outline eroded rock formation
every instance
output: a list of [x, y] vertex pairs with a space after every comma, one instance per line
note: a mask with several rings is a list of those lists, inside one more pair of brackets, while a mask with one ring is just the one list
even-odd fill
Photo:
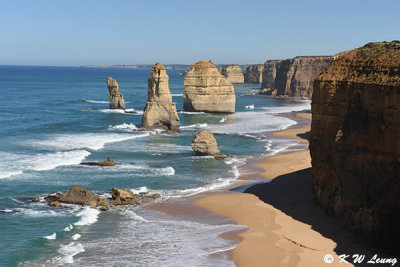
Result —
[[107, 80], [107, 85], [109, 92], [108, 96], [109, 96], [110, 109], [121, 109], [125, 110], [125, 104], [123, 96], [119, 91], [119, 86], [116, 80], [110, 77], [108, 77]]
[[262, 77], [264, 66], [265, 65], [259, 64], [254, 64], [256, 65], [251, 65], [246, 68], [246, 71], [244, 75], [244, 82], [247, 83], [254, 83], [261, 84], [262, 82]]
[[87, 190], [76, 185], [66, 191], [62, 194], [58, 195], [51, 195], [45, 198], [49, 205], [56, 207], [60, 206], [60, 203], [75, 204], [85, 206], [90, 206], [94, 208], [98, 206], [108, 206], [108, 202], [107, 200], [96, 195]]
[[200, 61], [193, 65], [192, 65], [184, 80], [185, 90], [183, 95], [184, 103], [184, 110], [191, 111], [217, 113], [235, 113], [235, 105], [236, 99], [233, 85], [223, 76], [220, 73], [215, 65], [209, 61]]
[[221, 74], [227, 78], [231, 83], [236, 84], [244, 83], [244, 76], [242, 72], [242, 70], [240, 66], [236, 64], [232, 64], [234, 65], [225, 65], [221, 66], [220, 70]]
[[172, 97], [169, 88], [168, 82], [169, 78], [166, 72], [166, 68], [161, 64], [157, 62], [153, 67], [151, 71], [150, 75], [148, 79], [148, 88], [147, 103], [145, 108], [143, 117], [142, 122], [143, 127], [147, 129], [152, 129], [159, 128], [157, 129], [177, 130], [180, 125], [180, 121], [176, 109], [176, 104], [172, 102]]
[[203, 131], [203, 132], [198, 133], [192, 141], [191, 147], [198, 156], [212, 156], [217, 159], [222, 159], [227, 157], [222, 154], [218, 148], [218, 146], [216, 140], [214, 136], [211, 132], [207, 131]]
[[265, 62], [260, 93], [269, 95], [286, 97], [309, 98], [312, 96], [313, 82], [316, 77], [329, 66], [333, 57], [329, 56], [304, 56], [285, 60], [270, 60]]
[[314, 82], [314, 92], [312, 98], [312, 125], [310, 145], [312, 160], [313, 188], [316, 199], [329, 213], [341, 218], [347, 228], [360, 233], [375, 245], [385, 247], [388, 252], [399, 252], [400, 228], [400, 71], [400, 42], [371, 43], [357, 49], [339, 54], [327, 70], [322, 73]]

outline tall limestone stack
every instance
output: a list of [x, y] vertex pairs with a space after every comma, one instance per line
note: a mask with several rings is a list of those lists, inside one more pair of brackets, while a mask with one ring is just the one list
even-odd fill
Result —
[[244, 76], [242, 72], [242, 70], [240, 66], [236, 64], [232, 64], [234, 65], [225, 65], [221, 66], [220, 70], [221, 74], [227, 78], [231, 83], [235, 84], [239, 84], [244, 83]]
[[314, 82], [314, 91], [312, 99], [312, 125], [310, 145], [312, 160], [313, 189], [317, 201], [330, 213], [341, 218], [349, 229], [362, 234], [375, 245], [383, 246], [389, 252], [400, 252], [399, 242], [400, 238], [400, 41], [371, 43], [360, 48], [338, 54], [330, 66]]
[[211, 61], [200, 61], [193, 65], [192, 65], [184, 80], [185, 90], [183, 95], [184, 103], [184, 110], [188, 111], [218, 113], [235, 113], [235, 104], [236, 100], [234, 88], [232, 84], [225, 77], [221, 75], [216, 66]]
[[179, 128], [180, 124], [179, 118], [176, 109], [176, 104], [172, 102], [172, 97], [169, 88], [168, 82], [169, 78], [166, 72], [166, 68], [161, 64], [157, 62], [152, 68], [150, 75], [148, 79], [148, 88], [147, 103], [145, 108], [143, 117], [142, 122], [143, 127], [147, 129], [153, 129], [157, 128], [159, 129], [176, 130]]
[[121, 109], [125, 110], [125, 103], [123, 97], [123, 96], [119, 91], [119, 86], [116, 80], [111, 77], [108, 77], [107, 80], [107, 85], [109, 92], [108, 96], [109, 96], [110, 109]]
[[261, 84], [262, 82], [262, 77], [264, 66], [265, 65], [259, 64], [254, 64], [256, 65], [252, 65], [248, 66], [244, 75], [244, 82], [247, 83], [254, 83]]
[[277, 60], [267, 61], [264, 65], [263, 80], [260, 93], [269, 95], [278, 96], [302, 98], [309, 98], [312, 96], [313, 80], [323, 71], [327, 68], [332, 61], [332, 56], [303, 56], [285, 60]]

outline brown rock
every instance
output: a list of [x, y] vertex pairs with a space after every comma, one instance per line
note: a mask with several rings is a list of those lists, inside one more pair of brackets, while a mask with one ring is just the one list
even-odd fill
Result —
[[88, 190], [82, 188], [76, 185], [71, 188], [62, 194], [58, 196], [57, 197], [57, 201], [62, 202], [60, 203], [76, 204], [85, 206], [87, 205], [93, 207], [99, 206], [102, 205], [108, 205], [108, 201], [92, 193]]
[[103, 167], [108, 166], [114, 166], [115, 164], [115, 163], [110, 157], [106, 157], [108, 158], [104, 161], [100, 162], [84, 162], [80, 163], [80, 165], [97, 166]]
[[99, 209], [102, 211], [108, 211], [109, 210], [109, 206], [107, 205], [108, 206], [104, 206]]
[[193, 65], [192, 65], [184, 80], [185, 90], [183, 95], [184, 103], [184, 110], [189, 111], [220, 113], [235, 113], [235, 103], [236, 101], [234, 87], [225, 77], [221, 75], [216, 66], [211, 61], [200, 61]]
[[113, 200], [112, 199], [111, 204], [112, 206], [123, 205], [130, 205], [139, 204], [139, 203], [136, 197], [133, 193], [132, 191], [125, 189], [112, 188], [112, 193], [111, 193]]
[[156, 128], [160, 129], [175, 130], [179, 129], [180, 121], [176, 109], [176, 104], [172, 102], [172, 97], [170, 92], [168, 83], [169, 79], [164, 66], [157, 62], [153, 67], [151, 71], [150, 75], [148, 79], [148, 88], [147, 103], [145, 108], [143, 117], [142, 122], [143, 127], [147, 129], [152, 129]]
[[225, 65], [221, 66], [220, 70], [221, 74], [227, 78], [228, 80], [229, 81], [234, 84], [239, 84], [244, 83], [244, 76], [243, 74], [240, 66], [236, 64], [232, 64], [234, 65]]
[[110, 77], [108, 77], [107, 80], [107, 85], [109, 92], [108, 97], [109, 95], [110, 109], [121, 109], [125, 110], [125, 103], [123, 97], [123, 96], [119, 91], [119, 86], [116, 80]]
[[252, 83], [261, 84], [262, 82], [262, 77], [264, 66], [265, 65], [259, 64], [254, 64], [256, 65], [252, 65], [248, 66], [244, 75], [244, 82], [247, 83]]
[[61, 206], [61, 203], [58, 201], [53, 201], [49, 203], [49, 206], [57, 207]]
[[316, 199], [327, 211], [343, 220], [347, 228], [362, 234], [375, 245], [383, 246], [390, 253], [400, 253], [398, 243], [400, 236], [400, 134], [400, 42], [370, 43], [360, 48], [338, 54], [329, 68], [314, 81], [314, 91], [312, 99], [312, 125], [310, 145], [312, 160], [313, 188]]
[[222, 159], [226, 157], [219, 151], [217, 143], [215, 138], [213, 134], [207, 131], [203, 131], [195, 136], [196, 137], [192, 140], [192, 144], [191, 146], [192, 148], [198, 156], [212, 156], [217, 159]]
[[[275, 96], [281, 96], [301, 98], [310, 98], [312, 95], [313, 82], [316, 77], [329, 66], [332, 61], [333, 57], [329, 56], [303, 56], [285, 60], [270, 60], [265, 62], [263, 72], [261, 89], [260, 93], [272, 94], [270, 93], [276, 92]], [[271, 89], [269, 90], [263, 90], [265, 89]]]

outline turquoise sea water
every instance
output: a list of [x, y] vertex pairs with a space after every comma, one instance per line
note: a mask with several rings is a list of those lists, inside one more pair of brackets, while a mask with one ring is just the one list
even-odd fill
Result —
[[[238, 177], [238, 167], [248, 158], [255, 155], [271, 154], [284, 148], [288, 143], [269, 140], [261, 134], [266, 131], [274, 131], [294, 125], [295, 121], [282, 117], [278, 113], [309, 109], [309, 102], [273, 99], [253, 94], [260, 85], [250, 84], [235, 86], [237, 96], [236, 113], [232, 115], [214, 115], [202, 113], [186, 113], [182, 111], [183, 77], [176, 71], [168, 71], [171, 92], [181, 120], [181, 131], [176, 133], [154, 131], [146, 132], [134, 131], [140, 124], [147, 93], [147, 80], [150, 70], [65, 67], [24, 67], [0, 66], [0, 266], [122, 266], [199, 266], [232, 265], [230, 261], [208, 257], [212, 252], [226, 250], [232, 245], [216, 236], [221, 233], [238, 227], [230, 224], [216, 225], [178, 219], [139, 207], [113, 210], [105, 213], [72, 205], [65, 205], [60, 208], [49, 207], [44, 202], [32, 203], [30, 199], [44, 196], [50, 193], [65, 190], [76, 184], [107, 197], [112, 187], [127, 188], [139, 191], [157, 192], [167, 199], [193, 194], [227, 185]], [[190, 145], [195, 133], [202, 130], [209, 130], [215, 133], [220, 149], [224, 154], [231, 154], [234, 158], [221, 161], [203, 157], [195, 157]], [[108, 100], [106, 82], [107, 75], [117, 79], [128, 108], [137, 110], [139, 114], [126, 114], [108, 109]], [[78, 165], [83, 161], [103, 161], [108, 155], [119, 164], [110, 168], [89, 167]]]

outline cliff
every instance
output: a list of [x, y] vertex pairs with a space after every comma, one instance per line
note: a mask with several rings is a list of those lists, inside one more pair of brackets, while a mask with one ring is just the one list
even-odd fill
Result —
[[235, 104], [236, 100], [234, 88], [232, 84], [225, 77], [221, 75], [216, 66], [211, 61], [200, 61], [193, 65], [192, 65], [184, 80], [185, 90], [183, 94], [184, 104], [184, 110], [188, 111], [192, 111], [216, 113], [235, 113]]
[[262, 77], [264, 66], [261, 64], [257, 64], [255, 65], [251, 65], [246, 68], [246, 71], [244, 75], [244, 82], [247, 83], [256, 83], [261, 84], [262, 82]]
[[119, 86], [116, 80], [110, 77], [108, 77], [107, 80], [107, 85], [109, 92], [108, 96], [109, 96], [110, 109], [121, 109], [125, 110], [125, 104], [123, 96], [119, 91]]
[[180, 124], [179, 118], [177, 114], [176, 108], [176, 104], [172, 102], [172, 97], [169, 88], [169, 78], [166, 72], [166, 68], [161, 64], [157, 62], [153, 67], [151, 71], [150, 75], [148, 79], [148, 88], [147, 101], [142, 120], [142, 124], [144, 128], [149, 129], [160, 128], [158, 129], [176, 130], [179, 128]]
[[232, 64], [234, 65], [222, 65], [220, 69], [221, 74], [227, 78], [231, 83], [236, 84], [244, 83], [244, 76], [242, 72], [242, 70], [240, 66], [236, 64]]
[[400, 252], [398, 244], [400, 237], [400, 80], [400, 41], [387, 43], [370, 43], [360, 48], [345, 52], [336, 56], [332, 64], [314, 82], [314, 92], [312, 98], [312, 125], [310, 147], [312, 159], [313, 188], [316, 199], [329, 213], [339, 217], [347, 228], [360, 234], [374, 244], [385, 248], [389, 253]]
[[309, 98], [312, 96], [313, 80], [323, 71], [327, 68], [332, 61], [332, 56], [305, 56], [284, 60], [271, 60], [265, 62], [264, 67], [261, 89], [260, 93], [269, 95], [278, 96], [302, 98]]

